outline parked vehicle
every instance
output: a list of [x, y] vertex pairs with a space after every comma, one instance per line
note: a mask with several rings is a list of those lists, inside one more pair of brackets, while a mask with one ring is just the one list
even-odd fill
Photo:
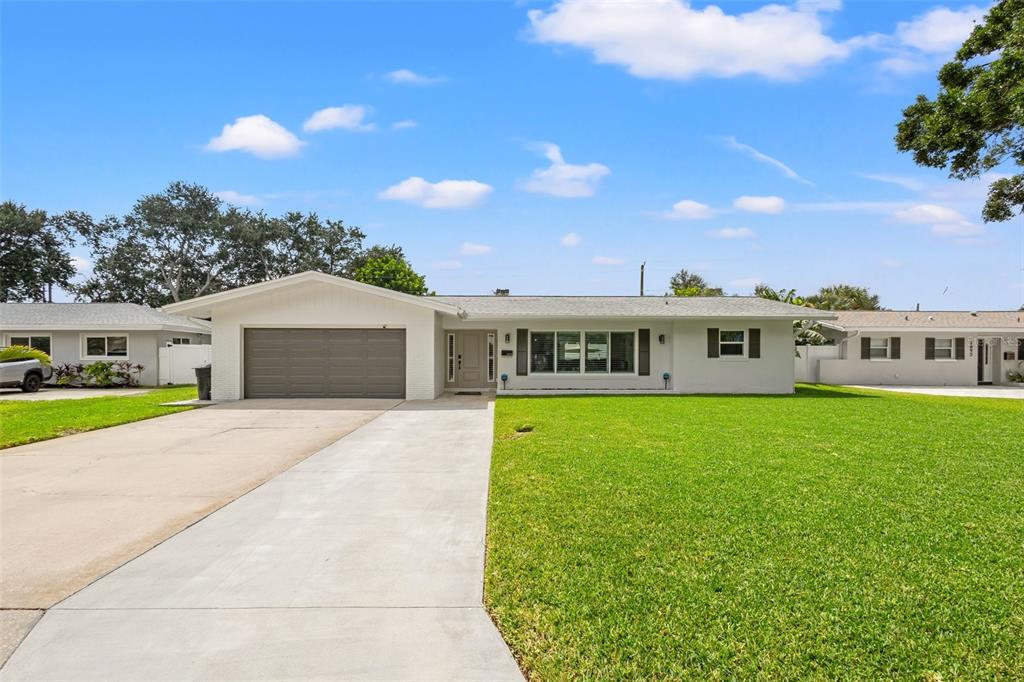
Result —
[[24, 392], [30, 393], [38, 391], [42, 384], [51, 377], [53, 373], [52, 368], [35, 359], [14, 360], [0, 361], [0, 387], [19, 387]]

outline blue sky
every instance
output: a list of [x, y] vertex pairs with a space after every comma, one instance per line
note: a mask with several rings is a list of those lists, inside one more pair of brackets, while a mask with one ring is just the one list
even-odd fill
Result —
[[364, 228], [371, 243], [399, 243], [438, 293], [484, 293], [503, 286], [518, 294], [636, 294], [640, 262], [647, 261], [647, 293], [663, 293], [672, 272], [686, 266], [732, 293], [749, 293], [756, 281], [807, 291], [838, 281], [870, 286], [888, 307], [1012, 309], [1024, 303], [1022, 220], [986, 226], [979, 219], [985, 184], [948, 181], [942, 171], [918, 168], [891, 143], [900, 112], [919, 93], [934, 93], [936, 68], [951, 54], [981, 10], [977, 5], [813, 1], [771, 6], [755, 3], [590, 3], [571, 0], [559, 3], [26, 3], [5, 2], [2, 11], [2, 197], [54, 212], [73, 208], [99, 214], [127, 212], [134, 200], [179, 179], [202, 183], [228, 199], [270, 212], [313, 211]]

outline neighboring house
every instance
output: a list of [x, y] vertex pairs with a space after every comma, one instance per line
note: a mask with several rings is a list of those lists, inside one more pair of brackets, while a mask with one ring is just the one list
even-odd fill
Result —
[[792, 326], [794, 319], [834, 319], [834, 314], [751, 297], [680, 298], [674, 297], [412, 296], [316, 272], [308, 272], [164, 306], [166, 312], [212, 319], [213, 329], [212, 398], [222, 400], [262, 397], [400, 397], [431, 400], [447, 390], [482, 389], [518, 391], [543, 389], [731, 393], [791, 393], [794, 389], [794, 344]]
[[810, 351], [832, 355], [818, 358], [817, 381], [831, 384], [892, 385], [973, 385], [981, 383], [1008, 384], [1007, 372], [1020, 370], [1020, 363], [1024, 356], [1024, 311], [983, 311], [971, 312], [949, 311], [836, 311], [836, 320], [822, 322], [823, 333], [835, 341], [835, 348]]
[[159, 374], [159, 347], [177, 344], [210, 344], [210, 326], [207, 322], [170, 314], [141, 305], [126, 303], [1, 303], [0, 308], [0, 345], [28, 345], [47, 352], [56, 364], [73, 363], [88, 364], [95, 361], [128, 361], [144, 366], [139, 379], [141, 385], [156, 385]]

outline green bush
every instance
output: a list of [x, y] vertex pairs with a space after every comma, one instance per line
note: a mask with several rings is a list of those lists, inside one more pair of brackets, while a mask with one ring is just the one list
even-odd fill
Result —
[[50, 366], [52, 363], [50, 356], [44, 352], [27, 346], [19, 345], [12, 345], [0, 350], [0, 362], [7, 362], [25, 360], [38, 360], [43, 366]]

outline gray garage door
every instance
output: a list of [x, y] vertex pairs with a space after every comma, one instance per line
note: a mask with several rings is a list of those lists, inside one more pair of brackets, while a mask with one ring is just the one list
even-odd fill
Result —
[[246, 398], [368, 397], [377, 398], [405, 398], [405, 330], [363, 329], [246, 329], [244, 336], [244, 390]]

